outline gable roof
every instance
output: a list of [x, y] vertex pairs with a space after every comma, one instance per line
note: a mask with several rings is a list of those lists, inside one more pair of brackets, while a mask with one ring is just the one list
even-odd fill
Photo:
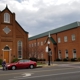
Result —
[[5, 9], [1, 11], [1, 13], [5, 11], [6, 10], [7, 10], [11, 13], [12, 13], [9, 9], [7, 5], [6, 5]]
[[50, 41], [55, 45], [57, 44], [55, 41], [52, 37], [49, 37]]
[[15, 20], [16, 22], [24, 32], [29, 33], [23, 29], [19, 23]]
[[55, 40], [51, 37], [48, 37], [46, 40], [45, 45], [48, 41], [49, 39], [55, 46], [57, 44]]
[[48, 31], [43, 33], [29, 38], [29, 40], [32, 40], [37, 39], [43, 37], [48, 36], [49, 33], [52, 34], [58, 33], [64, 31], [72, 29], [80, 26], [80, 22], [77, 21], [77, 22], [72, 23], [58, 28]]
[[[2, 11], [0, 12], [5, 12], [3, 11], [7, 10], [11, 13], [12, 13], [9, 9], [7, 5], [6, 5], [5, 9]], [[23, 29], [19, 23], [15, 20], [15, 21], [20, 27], [24, 32], [29, 33]]]

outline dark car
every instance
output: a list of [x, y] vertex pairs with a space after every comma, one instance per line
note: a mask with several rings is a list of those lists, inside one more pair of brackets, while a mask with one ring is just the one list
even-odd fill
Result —
[[31, 68], [32, 69], [36, 67], [37, 66], [36, 62], [29, 60], [20, 60], [17, 62], [8, 64], [7, 67], [8, 69], [12, 69], [12, 70], [25, 68]]

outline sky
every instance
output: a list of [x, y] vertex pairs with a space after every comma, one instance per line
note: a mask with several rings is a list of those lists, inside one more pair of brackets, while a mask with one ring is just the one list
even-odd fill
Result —
[[10, 8], [10, 11], [15, 13], [16, 15], [16, 19], [17, 21], [22, 27], [25, 31], [29, 32], [29, 37], [30, 37], [46, 32], [50, 30], [55, 29], [62, 26], [78, 21], [80, 21], [80, 0], [0, 0], [0, 9], [1, 11], [5, 9], [7, 3], [9, 10]]

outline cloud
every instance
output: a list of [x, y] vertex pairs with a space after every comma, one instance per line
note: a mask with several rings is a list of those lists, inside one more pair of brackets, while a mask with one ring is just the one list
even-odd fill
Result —
[[19, 23], [25, 30], [29, 32], [29, 35], [33, 36], [47, 31], [55, 28], [60, 27], [65, 25], [76, 21], [80, 21], [79, 15], [80, 17], [80, 11], [79, 9], [80, 5], [80, 1], [78, 0], [0, 0], [0, 10], [3, 10], [5, 7], [6, 5], [6, 3], [11, 11], [16, 13], [16, 19]]

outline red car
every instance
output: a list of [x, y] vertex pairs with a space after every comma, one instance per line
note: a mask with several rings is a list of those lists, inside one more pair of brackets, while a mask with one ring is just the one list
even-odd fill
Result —
[[12, 70], [25, 68], [31, 68], [32, 69], [36, 67], [37, 65], [37, 63], [33, 61], [29, 60], [20, 60], [17, 62], [8, 64], [7, 67], [8, 69], [12, 69]]

